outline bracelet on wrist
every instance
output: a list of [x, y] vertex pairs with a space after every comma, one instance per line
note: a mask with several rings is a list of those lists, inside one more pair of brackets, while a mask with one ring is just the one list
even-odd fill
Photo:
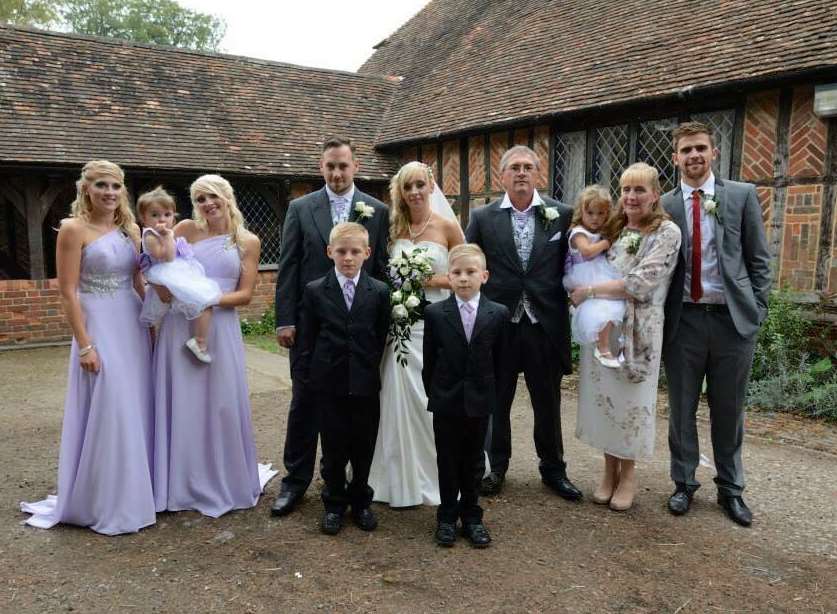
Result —
[[85, 356], [90, 353], [95, 349], [95, 344], [91, 344], [89, 345], [79, 349], [79, 353], [78, 354], [80, 358]]

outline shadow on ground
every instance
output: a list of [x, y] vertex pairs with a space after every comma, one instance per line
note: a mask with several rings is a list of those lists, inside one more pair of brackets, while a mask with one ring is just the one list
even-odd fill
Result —
[[[282, 520], [269, 517], [269, 506], [279, 484], [275, 479], [256, 508], [211, 520], [190, 512], [159, 515], [157, 525], [134, 535], [108, 538], [83, 529], [62, 527], [46, 531], [23, 526], [18, 500], [40, 498], [55, 489], [67, 347], [0, 353], [0, 472], [0, 612], [282, 612], [289, 611], [439, 612], [460, 611], [511, 612], [833, 612], [837, 597], [837, 485], [837, 455], [757, 439], [746, 442], [745, 457], [749, 482], [747, 498], [757, 517], [751, 530], [737, 527], [724, 517], [715, 503], [710, 469], [701, 468], [702, 488], [689, 515], [675, 519], [663, 509], [671, 487], [667, 477], [666, 420], [658, 420], [657, 456], [640, 467], [641, 491], [634, 509], [620, 514], [588, 502], [570, 504], [551, 494], [539, 483], [531, 434], [532, 416], [523, 385], [514, 409], [514, 455], [504, 494], [483, 502], [495, 545], [484, 551], [471, 550], [463, 541], [447, 551], [433, 545], [434, 510], [426, 507], [395, 511], [379, 506], [380, 529], [368, 535], [350, 525], [336, 538], [321, 535], [317, 529], [321, 511], [315, 483], [300, 510]], [[255, 435], [261, 460], [280, 461], [288, 398], [286, 368], [279, 356], [248, 349]], [[572, 390], [564, 391], [564, 432], [570, 476], [585, 493], [591, 492], [601, 465], [600, 455], [573, 439], [576, 398]], [[706, 424], [702, 424], [703, 449], [707, 451]]]

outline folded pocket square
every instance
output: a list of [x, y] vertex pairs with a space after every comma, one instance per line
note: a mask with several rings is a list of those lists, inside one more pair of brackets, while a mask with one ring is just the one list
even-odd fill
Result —
[[549, 242], [556, 241], [560, 239], [562, 235], [562, 233], [563, 232], [559, 231], [549, 239]]

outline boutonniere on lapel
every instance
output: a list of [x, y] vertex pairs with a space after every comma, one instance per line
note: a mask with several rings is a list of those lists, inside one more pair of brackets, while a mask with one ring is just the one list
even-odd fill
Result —
[[702, 199], [702, 206], [704, 210], [707, 214], [712, 215], [716, 220], [721, 221], [720, 214], [720, 210], [718, 202], [711, 197], [708, 196]]
[[363, 201], [358, 201], [354, 204], [352, 218], [350, 221], [357, 222], [364, 219], [369, 219], [373, 217], [375, 212], [374, 208], [368, 205]]
[[539, 207], [538, 206], [540, 216], [543, 224], [544, 230], [548, 231], [553, 222], [559, 219], [560, 215], [556, 207], [547, 207], [545, 204]]
[[619, 241], [622, 245], [628, 254], [635, 255], [639, 250], [642, 240], [642, 235], [639, 233], [631, 232], [622, 236]]

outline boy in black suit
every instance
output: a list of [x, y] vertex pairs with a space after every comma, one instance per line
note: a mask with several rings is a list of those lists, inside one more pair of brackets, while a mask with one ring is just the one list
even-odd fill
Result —
[[[379, 368], [390, 320], [390, 294], [387, 285], [369, 276], [362, 267], [370, 252], [368, 231], [360, 224], [348, 222], [336, 225], [330, 233], [327, 252], [335, 267], [323, 277], [307, 284], [304, 291], [297, 334], [300, 346], [299, 371], [318, 412], [323, 454], [321, 473], [326, 484], [321, 494], [325, 507], [321, 528], [324, 533], [334, 535], [341, 531], [344, 512], [350, 504], [353, 520], [362, 530], [371, 531], [377, 527], [377, 519], [370, 509], [373, 493], [367, 482], [375, 446], [380, 415], [379, 398], [380, 381]], [[352, 482], [346, 485], [346, 464], [352, 465]]]
[[437, 511], [436, 543], [451, 547], [456, 539], [456, 519], [461, 519], [463, 532], [474, 547], [482, 548], [490, 544], [491, 538], [482, 521], [482, 510], [478, 504], [478, 492], [481, 476], [483, 449], [489, 418], [494, 411], [496, 400], [495, 382], [509, 313], [505, 306], [491, 301], [479, 292], [488, 277], [484, 252], [475, 244], [461, 244], [450, 251], [448, 275], [454, 294], [446, 300], [427, 306], [424, 319], [423, 364], [422, 376], [428, 399], [428, 411], [433, 412], [433, 423], [437, 455], [441, 503]]

